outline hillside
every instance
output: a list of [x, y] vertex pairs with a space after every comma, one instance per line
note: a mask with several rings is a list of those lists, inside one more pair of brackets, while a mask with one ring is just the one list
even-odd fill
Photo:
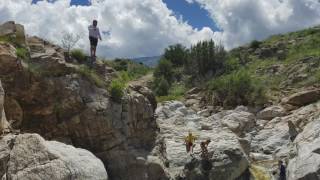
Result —
[[[210, 162], [217, 162], [220, 157], [217, 152], [227, 151], [228, 143], [233, 144], [234, 149], [228, 154], [229, 158], [238, 159], [223, 167], [231, 174], [225, 175], [217, 173], [219, 165], [212, 163], [213, 168], [201, 165], [196, 161], [188, 163], [187, 177], [206, 179], [236, 179], [238, 171], [244, 172], [239, 179], [247, 179], [244, 166], [249, 168], [251, 179], [278, 179], [277, 163], [280, 159], [284, 162], [288, 179], [318, 179], [319, 173], [318, 154], [314, 151], [318, 149], [319, 133], [316, 129], [320, 123], [319, 105], [320, 95], [320, 27], [314, 27], [304, 30], [281, 35], [275, 35], [263, 41], [254, 41], [249, 44], [227, 52], [219, 45], [215, 45], [212, 41], [200, 42], [189, 48], [178, 45], [167, 47], [164, 57], [154, 71], [154, 92], [159, 95], [157, 99], [163, 101], [156, 111], [159, 115], [158, 122], [166, 137], [168, 153], [178, 168], [180, 163], [176, 150], [179, 146], [176, 142], [191, 130], [202, 140], [210, 139], [214, 143], [208, 147], [210, 154]], [[230, 142], [237, 137], [240, 147], [236, 147], [237, 142]], [[215, 176], [209, 176], [207, 172], [216, 172]], [[227, 132], [225, 128], [230, 129], [232, 133]], [[167, 135], [174, 131], [174, 135]], [[178, 100], [183, 101], [168, 101], [166, 100]]]
[[[266, 96], [261, 103], [256, 105], [263, 106], [264, 104], [277, 103], [284, 97], [290, 94], [306, 89], [317, 87], [320, 85], [320, 58], [320, 27], [315, 27], [304, 30], [281, 35], [275, 35], [263, 41], [254, 41], [247, 45], [223, 52], [220, 58], [218, 55], [220, 46], [212, 44], [213, 52], [206, 52], [208, 48], [204, 41], [192, 46], [193, 50], [177, 46], [167, 50], [167, 60], [172, 63], [172, 70], [167, 67], [161, 67], [155, 69], [166, 68], [159, 71], [166, 71], [172, 73], [166, 78], [171, 86], [166, 98], [166, 93], [161, 95], [160, 99], [169, 99], [180, 98], [189, 89], [193, 87], [197, 87], [203, 90], [203, 104], [233, 107], [237, 105], [247, 105], [251, 103], [250, 101], [257, 101], [258, 99], [252, 100], [249, 98], [254, 98], [252, 93], [259, 93], [255, 91], [263, 91], [259, 96]], [[237, 96], [235, 91], [243, 91], [240, 86], [233, 88], [240, 88], [232, 90], [227, 88], [227, 81], [232, 80], [241, 84], [249, 83], [248, 86], [252, 86], [253, 92], [247, 92], [250, 94], [243, 94], [244, 97]], [[234, 102], [242, 98], [238, 103], [227, 103], [228, 97]], [[179, 58], [183, 63], [175, 64]], [[194, 51], [197, 55], [190, 54], [190, 51]], [[199, 64], [204, 60], [205, 65]], [[209, 69], [204, 69], [204, 67], [209, 67]], [[228, 95], [221, 92], [230, 93]], [[238, 79], [241, 77], [246, 79]], [[155, 82], [156, 85], [160, 82]], [[179, 92], [184, 89], [184, 92]]]
[[[282, 160], [286, 168], [286, 177], [290, 180], [317, 180], [320, 176], [320, 161], [319, 157], [320, 139], [319, 39], [320, 31], [317, 27], [284, 35], [278, 35], [261, 42], [255, 41], [248, 45], [226, 52], [222, 46], [215, 45], [213, 41], [200, 42], [189, 49], [179, 45], [168, 47], [162, 59], [153, 72], [144, 65], [124, 59], [118, 59], [114, 61], [103, 61], [99, 59], [94, 63], [80, 50], [74, 50], [69, 53], [64, 49], [40, 38], [25, 35], [23, 26], [12, 22], [8, 22], [0, 26], [0, 129], [2, 133], [0, 140], [0, 177], [4, 179], [23, 179], [119, 180], [246, 180], [278, 179], [279, 175], [278, 161]], [[195, 139], [193, 152], [187, 152], [188, 138]]]
[[142, 63], [150, 67], [155, 67], [158, 63], [161, 58], [161, 56], [154, 56], [150, 57], [144, 57], [136, 58], [132, 58], [133, 61], [140, 63]]

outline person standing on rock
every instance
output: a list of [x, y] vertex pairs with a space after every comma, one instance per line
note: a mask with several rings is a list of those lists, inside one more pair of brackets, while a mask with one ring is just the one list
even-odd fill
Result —
[[96, 50], [98, 42], [98, 39], [102, 40], [99, 29], [97, 26], [98, 23], [97, 20], [93, 20], [92, 26], [91, 24], [88, 28], [89, 32], [90, 48], [90, 52], [91, 58], [95, 58], [96, 56]]
[[191, 153], [193, 153], [193, 149], [195, 145], [194, 143], [196, 139], [196, 137], [189, 131], [188, 137], [187, 135], [185, 138], [185, 142], [187, 154], [188, 153], [191, 151]]
[[208, 140], [204, 141], [203, 140], [200, 144], [201, 150], [201, 157], [205, 158], [207, 156], [208, 152], [208, 146], [211, 141], [209, 138]]
[[284, 165], [283, 166], [283, 161], [279, 160], [278, 164], [279, 168], [279, 180], [286, 180], [286, 169]]

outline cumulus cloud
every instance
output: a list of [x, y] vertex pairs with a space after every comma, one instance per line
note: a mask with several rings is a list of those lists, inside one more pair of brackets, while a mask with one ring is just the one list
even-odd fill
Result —
[[229, 48], [235, 47], [244, 43], [246, 43], [254, 39], [262, 40], [272, 34], [284, 33], [289, 31], [293, 31], [320, 24], [320, 5], [319, 0], [186, 0], [187, 2], [192, 3], [197, 2], [210, 13], [211, 17], [223, 32], [215, 33], [214, 38], [217, 40], [222, 41], [225, 46]]
[[175, 43], [181, 43], [187, 46], [200, 40], [213, 38], [218, 43], [223, 43], [228, 49], [238, 46], [256, 39], [260, 40], [269, 36], [269, 35], [293, 31], [320, 24], [320, 4], [318, 0], [184, 0], [189, 3], [199, 3], [202, 7], [208, 11], [212, 19], [222, 31], [220, 32], [213, 32], [211, 28], [207, 27], [197, 30], [181, 19], [176, 17], [174, 12], [167, 8], [166, 4], [161, 0], [90, 0], [92, 6], [70, 6], [70, 0], [54, 0], [40, 1], [35, 4], [31, 4], [32, 0], [0, 0], [0, 23], [10, 20], [14, 20], [19, 23], [24, 24], [28, 34], [32, 35], [36, 35], [54, 42], [59, 43], [64, 32], [71, 32], [81, 35], [82, 38], [77, 46], [88, 50], [88, 37], [87, 27], [93, 19], [98, 19], [100, 30], [104, 32], [103, 39], [99, 46], [98, 54], [107, 57], [127, 57], [150, 56], [161, 54], [164, 48]]
[[99, 46], [98, 54], [107, 57], [126, 57], [149, 56], [161, 54], [164, 48], [171, 44], [178, 43], [189, 45], [201, 39], [209, 39], [213, 37], [213, 31], [209, 28], [204, 28], [200, 30], [195, 29], [185, 22], [175, 17], [173, 12], [167, 8], [166, 4], [159, 0], [118, 0], [114, 1], [104, 0], [91, 0], [91, 6], [70, 6], [70, 0], [40, 1], [35, 4], [31, 4], [32, 0], [9, 0], [0, 2], [0, 23], [10, 20], [14, 20], [19, 23], [23, 24], [28, 34], [32, 35], [36, 35], [54, 42], [59, 43], [64, 32], [70, 32], [81, 35], [81, 39], [78, 45], [81, 48], [88, 49], [88, 35], [87, 28], [93, 19], [98, 19], [100, 30], [104, 32], [103, 39]]

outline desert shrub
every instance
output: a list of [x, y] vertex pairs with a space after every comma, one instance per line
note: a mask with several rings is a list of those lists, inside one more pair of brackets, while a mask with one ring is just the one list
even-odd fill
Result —
[[81, 65], [77, 70], [78, 73], [87, 78], [88, 78], [89, 81], [93, 83], [98, 87], [102, 88], [106, 87], [106, 83], [95, 71], [91, 69], [87, 66], [85, 65]]
[[160, 96], [164, 96], [168, 95], [170, 86], [167, 80], [163, 77], [159, 78], [156, 78], [154, 84], [155, 82], [154, 92], [155, 90], [156, 95]]
[[16, 38], [12, 36], [0, 36], [0, 42], [4, 42], [9, 43], [14, 46], [16, 47], [20, 47], [22, 46], [18, 44]]
[[263, 104], [266, 100], [265, 91], [265, 87], [257, 80], [253, 78], [244, 70], [239, 71], [235, 72], [228, 75], [222, 76], [211, 81], [208, 87], [213, 90], [218, 97], [218, 99], [222, 101], [222, 105], [228, 107], [234, 107], [238, 105], [259, 105]]
[[16, 54], [18, 58], [19, 56], [19, 58], [24, 60], [28, 59], [29, 55], [29, 53], [27, 49], [25, 48], [19, 47], [21, 48], [16, 48]]
[[157, 102], [169, 101], [174, 100], [182, 100], [184, 97], [184, 95], [187, 89], [186, 88], [184, 84], [182, 83], [176, 83], [172, 84], [172, 85], [168, 91], [168, 95], [162, 96], [157, 96], [156, 99], [157, 97]]
[[[174, 75], [173, 68], [173, 66], [171, 62], [165, 59], [161, 59], [158, 65], [155, 69], [154, 71], [154, 75], [155, 79], [161, 79], [162, 76], [169, 84], [170, 85], [172, 83]], [[154, 83], [160, 82], [162, 81], [157, 81]]]
[[262, 43], [262, 42], [255, 40], [250, 43], [250, 48], [256, 49], [259, 48]]
[[168, 60], [175, 66], [182, 66], [184, 63], [186, 59], [187, 55], [187, 48], [180, 44], [175, 44], [177, 45], [172, 45], [165, 49], [165, 51], [163, 57]]
[[148, 67], [146, 65], [134, 62], [130, 62], [128, 65], [127, 71], [130, 78], [131, 76], [131, 79], [136, 79], [141, 77], [145, 75], [149, 72], [150, 72], [151, 69]]
[[121, 100], [124, 94], [125, 84], [125, 83], [118, 79], [116, 79], [112, 81], [109, 88], [109, 91], [111, 95], [112, 100], [116, 102], [121, 102]]
[[80, 49], [75, 49], [71, 51], [71, 57], [72, 57], [78, 61], [80, 63], [82, 63], [86, 61], [86, 57], [87, 55]]

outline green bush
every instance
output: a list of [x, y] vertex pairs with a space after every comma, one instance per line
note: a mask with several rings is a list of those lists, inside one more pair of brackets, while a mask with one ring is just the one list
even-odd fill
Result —
[[16, 48], [16, 54], [18, 58], [19, 56], [19, 58], [24, 60], [28, 59], [29, 55], [29, 53], [27, 49], [25, 48]]
[[17, 43], [16, 38], [15, 38], [11, 36], [0, 36], [0, 42], [6, 42], [11, 44], [15, 46], [17, 45]]
[[245, 70], [240, 70], [240, 71], [214, 79], [209, 85], [209, 88], [213, 90], [224, 107], [234, 107], [238, 105], [259, 105], [263, 104], [266, 100], [265, 92], [264, 87], [259, 81], [252, 78]]
[[86, 59], [87, 55], [80, 49], [75, 49], [71, 51], [71, 57], [73, 57], [75, 59], [80, 63], [82, 63], [86, 61]]
[[156, 94], [156, 95], [160, 96], [164, 96], [168, 95], [170, 86], [167, 80], [163, 77], [159, 78], [156, 78], [155, 81], [155, 85], [154, 90]]
[[163, 57], [168, 60], [175, 66], [182, 66], [184, 63], [187, 57], [187, 48], [180, 44], [176, 44], [176, 45], [169, 46], [169, 47], [165, 49], [165, 52]]
[[177, 83], [173, 84], [169, 90], [168, 95], [163, 96], [159, 96], [155, 97], [157, 98], [157, 102], [169, 101], [174, 100], [182, 100], [186, 91], [186, 88], [184, 84], [180, 83]]
[[112, 100], [116, 102], [121, 102], [121, 100], [124, 94], [125, 83], [124, 83], [120, 80], [118, 79], [116, 79], [112, 81], [110, 86], [109, 88], [109, 92], [110, 90]]
[[129, 77], [131, 77], [131, 79], [136, 79], [141, 77], [145, 75], [150, 72], [151, 68], [147, 67], [146, 65], [130, 61], [130, 64], [129, 62], [127, 70]]
[[[173, 68], [173, 66], [171, 62], [165, 59], [161, 59], [158, 65], [155, 69], [154, 72], [154, 76], [155, 78], [159, 78], [163, 77], [167, 82], [168, 84], [169, 82], [169, 85], [172, 83], [174, 75]], [[159, 80], [158, 82], [160, 82]]]
[[255, 40], [250, 43], [250, 48], [255, 49], [259, 48], [262, 43], [262, 42]]
[[97, 86], [101, 88], [102, 88], [106, 87], [106, 83], [95, 71], [91, 69], [87, 66], [85, 65], [81, 65], [77, 70], [77, 72], [87, 78], [88, 78], [89, 81], [93, 83]]

